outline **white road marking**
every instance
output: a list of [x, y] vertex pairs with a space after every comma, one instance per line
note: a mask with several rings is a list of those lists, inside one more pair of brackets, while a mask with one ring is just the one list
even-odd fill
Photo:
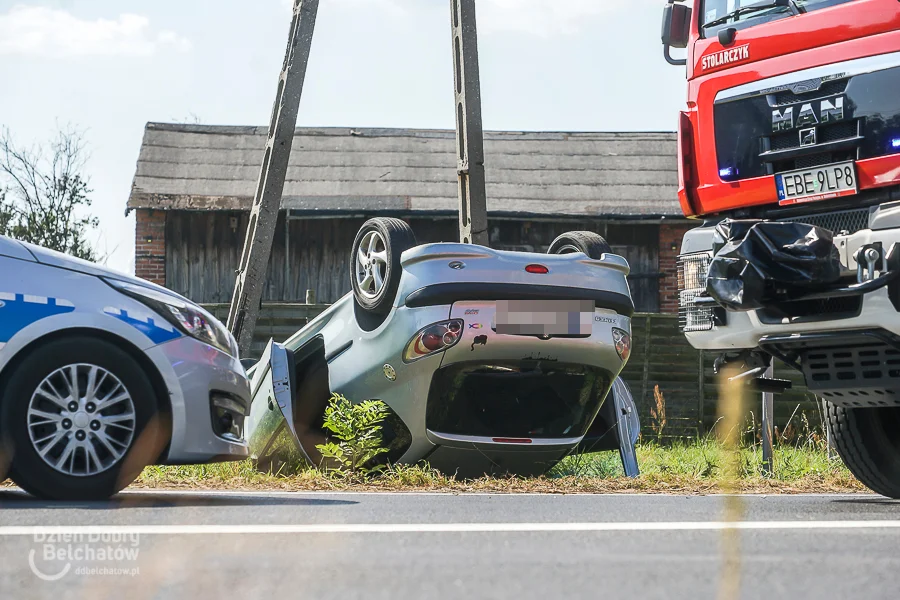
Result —
[[465, 523], [371, 524], [197, 525], [133, 525], [109, 526], [0, 526], [0, 537], [27, 537], [54, 535], [85, 536], [100, 535], [246, 535], [293, 534], [358, 534], [381, 533], [528, 533], [551, 532], [629, 532], [753, 530], [826, 530], [900, 529], [900, 520], [864, 520], [860, 521], [759, 521], [737, 522], [643, 522], [571, 523]]

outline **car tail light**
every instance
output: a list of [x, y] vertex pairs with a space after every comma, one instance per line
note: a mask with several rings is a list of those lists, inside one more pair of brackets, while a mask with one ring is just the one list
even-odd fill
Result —
[[408, 343], [403, 355], [404, 362], [409, 363], [446, 350], [457, 344], [462, 335], [464, 322], [460, 318], [433, 324], [419, 331]]
[[632, 345], [631, 337], [629, 333], [623, 330], [617, 328], [613, 328], [612, 331], [615, 348], [619, 356], [623, 362], [627, 362], [630, 356]]
[[698, 214], [698, 204], [696, 200], [696, 189], [698, 184], [697, 169], [697, 161], [693, 125], [688, 112], [680, 112], [678, 139], [678, 159], [679, 199], [682, 210], [686, 217]]
[[549, 268], [543, 265], [537, 264], [531, 264], [526, 266], [525, 270], [529, 273], [536, 274], [545, 274], [549, 273]]

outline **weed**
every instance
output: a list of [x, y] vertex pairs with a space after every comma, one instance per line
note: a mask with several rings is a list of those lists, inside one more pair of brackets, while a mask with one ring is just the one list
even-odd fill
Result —
[[650, 408], [651, 424], [651, 428], [657, 436], [657, 441], [662, 440], [663, 431], [667, 423], [665, 398], [658, 385], [654, 385], [654, 390], [655, 408]]
[[354, 405], [341, 394], [333, 394], [325, 411], [324, 420], [324, 428], [331, 432], [330, 440], [316, 447], [326, 461], [332, 461], [337, 466], [330, 468], [340, 476], [345, 473], [367, 475], [383, 470], [384, 465], [369, 466], [374, 459], [389, 450], [383, 446], [381, 425], [389, 414], [387, 406], [383, 401], [369, 400]]

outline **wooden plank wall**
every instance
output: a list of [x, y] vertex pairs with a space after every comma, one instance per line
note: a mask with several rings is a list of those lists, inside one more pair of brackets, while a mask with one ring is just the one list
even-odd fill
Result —
[[[201, 303], [230, 303], [248, 219], [247, 213], [218, 211], [202, 212], [174, 211], [168, 213], [166, 255], [166, 287]], [[305, 299], [307, 289], [314, 290], [319, 301], [329, 303], [336, 301], [349, 290], [348, 254], [357, 230], [362, 223], [362, 219], [341, 220], [321, 219], [290, 221], [292, 245], [286, 247], [285, 221], [283, 213], [277, 224], [263, 297], [264, 302], [297, 302]]]
[[622, 375], [631, 388], [638, 408], [644, 433], [651, 434], [651, 411], [656, 408], [655, 389], [657, 385], [664, 399], [667, 421], [662, 434], [680, 437], [692, 437], [701, 434], [703, 430], [702, 398], [700, 392], [704, 390], [700, 384], [700, 354], [689, 345], [679, 330], [677, 316], [654, 314], [636, 314], [632, 321], [633, 348], [631, 357]]
[[[343, 218], [289, 219], [290, 235], [286, 236], [285, 217], [282, 213], [277, 226], [263, 298], [263, 302], [303, 302], [306, 298], [306, 289], [314, 290], [318, 302], [333, 303], [350, 290], [349, 254], [355, 236], [364, 218]], [[169, 211], [167, 218], [166, 245], [166, 287], [201, 303], [221, 303], [230, 301], [247, 223], [247, 213], [236, 211]], [[535, 222], [523, 220], [491, 220], [490, 225], [491, 245], [495, 248], [544, 252], [559, 234], [573, 230], [591, 230], [605, 235], [615, 251], [626, 257], [632, 268], [632, 292], [639, 311], [654, 312], [658, 310], [658, 225], [635, 225], [586, 219], [582, 221]], [[458, 237], [456, 220], [449, 218], [410, 218], [410, 222], [420, 243], [455, 241]]]
[[[263, 305], [256, 328], [249, 358], [260, 358], [270, 338], [281, 344], [323, 311], [328, 308], [327, 304], [269, 303]], [[227, 303], [203, 304], [202, 306], [224, 323], [227, 319], [230, 305]]]
[[[635, 397], [645, 439], [665, 441], [705, 435], [713, 429], [717, 420], [718, 389], [712, 367], [714, 355], [697, 351], [690, 347], [679, 330], [676, 316], [657, 314], [636, 314], [632, 322], [634, 340], [632, 356], [623, 373]], [[261, 313], [252, 351], [252, 357], [258, 357], [270, 337], [281, 343], [325, 309], [327, 305], [281, 304], [265, 304]], [[775, 425], [782, 431], [790, 420], [798, 428], [804, 412], [813, 427], [821, 427], [821, 412], [814, 396], [805, 390], [801, 375], [786, 367], [776, 365], [776, 376], [793, 380], [795, 388], [775, 398]], [[650, 412], [656, 408], [655, 390], [656, 385], [665, 400], [667, 423], [659, 436]], [[221, 319], [227, 318], [228, 304], [213, 304], [206, 307]], [[748, 422], [752, 417], [758, 425], [760, 406], [758, 395], [748, 409]]]

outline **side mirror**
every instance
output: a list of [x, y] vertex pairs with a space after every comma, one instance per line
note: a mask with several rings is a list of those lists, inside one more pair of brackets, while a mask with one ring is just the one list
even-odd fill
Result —
[[664, 9], [662, 28], [662, 42], [664, 45], [676, 48], [686, 48], [688, 44], [690, 32], [692, 9], [682, 4], [677, 4], [669, 3]]

